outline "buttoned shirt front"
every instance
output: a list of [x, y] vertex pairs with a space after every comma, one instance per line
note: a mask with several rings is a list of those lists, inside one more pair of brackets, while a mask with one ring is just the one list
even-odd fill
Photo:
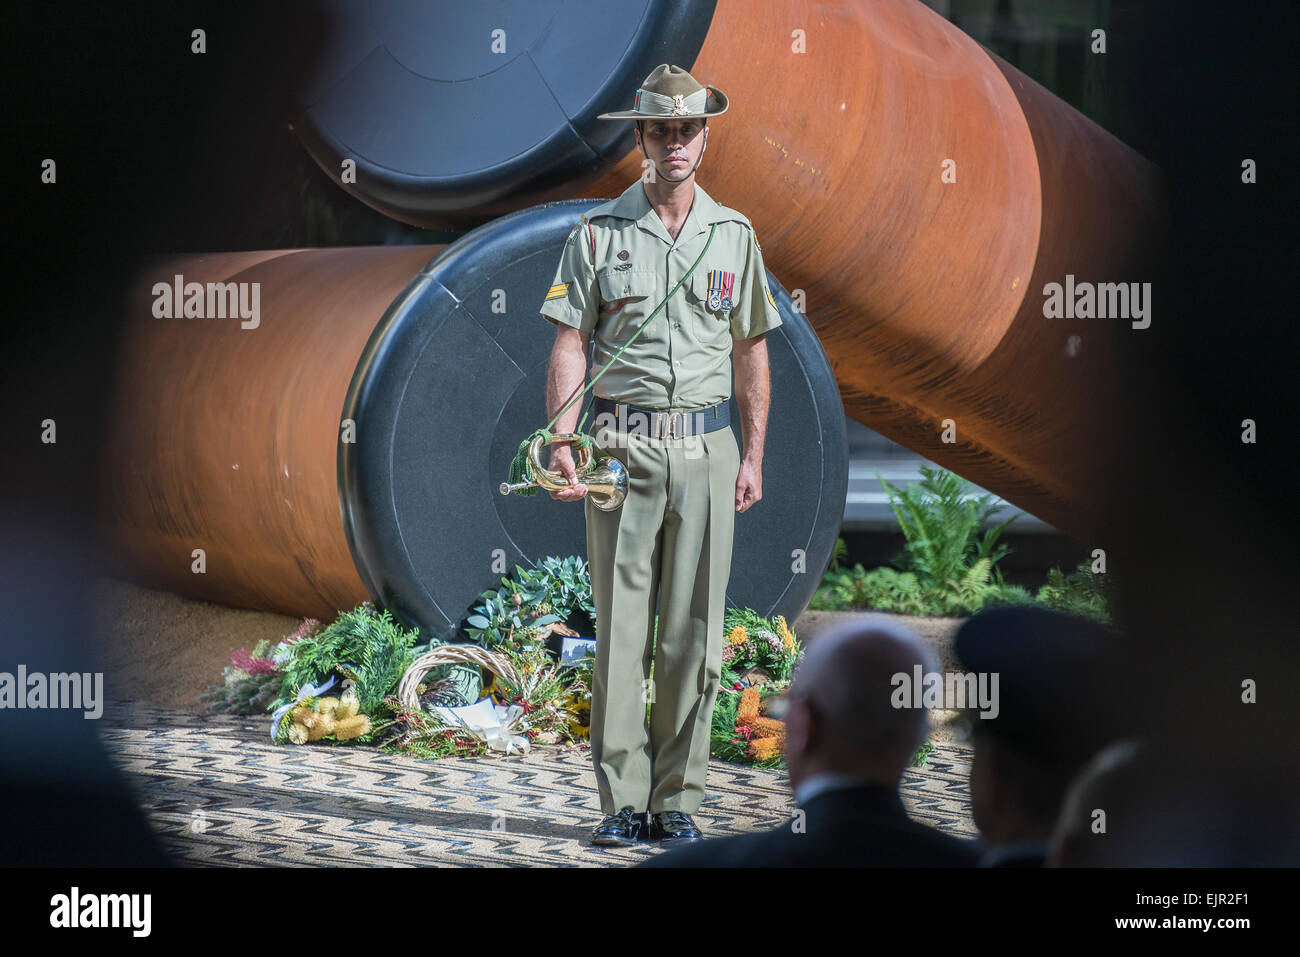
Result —
[[[593, 208], [569, 234], [553, 283], [539, 311], [547, 320], [593, 334], [592, 379], [608, 367], [592, 388], [597, 396], [656, 410], [689, 411], [720, 403], [731, 396], [731, 357], [733, 340], [755, 337], [781, 325], [752, 226], [744, 215], [717, 203], [696, 183], [691, 208], [675, 241], [650, 203], [639, 179], [618, 198]], [[612, 357], [627, 343], [699, 257], [715, 224], [712, 240], [695, 271], [616, 360]]]

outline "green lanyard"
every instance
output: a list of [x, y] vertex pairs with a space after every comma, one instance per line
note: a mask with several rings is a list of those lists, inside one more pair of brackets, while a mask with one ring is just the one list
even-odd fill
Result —
[[[622, 347], [614, 355], [601, 371], [585, 388], [566, 404], [556, 416], [549, 422], [544, 431], [549, 435], [554, 424], [576, 402], [580, 400], [587, 391], [591, 390], [599, 379], [632, 343], [663, 308], [682, 285], [691, 275], [702, 260], [712, 240], [717, 224], [713, 223], [710, 228], [709, 236], [703, 249], [695, 261], [673, 288]], [[580, 419], [575, 431], [580, 433], [592, 406], [588, 405]]]

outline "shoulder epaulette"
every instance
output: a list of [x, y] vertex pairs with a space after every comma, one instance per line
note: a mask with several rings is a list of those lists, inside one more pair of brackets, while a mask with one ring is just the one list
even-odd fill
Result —
[[751, 223], [746, 216], [738, 211], [722, 205], [718, 203], [718, 212], [714, 221], [719, 222], [730, 221], [739, 222], [752, 231], [753, 227]]

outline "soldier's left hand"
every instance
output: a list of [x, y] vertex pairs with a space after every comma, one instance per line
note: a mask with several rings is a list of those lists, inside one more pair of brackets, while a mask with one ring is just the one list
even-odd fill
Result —
[[735, 499], [737, 512], [743, 512], [760, 500], [762, 496], [761, 467], [752, 465], [742, 459], [736, 482]]

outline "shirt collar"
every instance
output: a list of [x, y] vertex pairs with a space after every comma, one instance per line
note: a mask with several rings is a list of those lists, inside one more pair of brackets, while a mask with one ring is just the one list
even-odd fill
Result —
[[852, 775], [830, 772], [822, 772], [813, 775], [801, 781], [798, 787], [794, 789], [794, 799], [796, 806], [801, 806], [818, 794], [834, 789], [879, 786], [879, 782], [872, 782]]
[[[642, 181], [638, 179], [616, 201], [609, 214], [623, 218], [635, 220], [639, 228], [654, 235], [670, 246], [675, 243], [658, 215], [650, 204]], [[676, 241], [679, 244], [705, 231], [710, 224], [724, 220], [721, 209], [715, 201], [696, 182], [691, 208]]]

